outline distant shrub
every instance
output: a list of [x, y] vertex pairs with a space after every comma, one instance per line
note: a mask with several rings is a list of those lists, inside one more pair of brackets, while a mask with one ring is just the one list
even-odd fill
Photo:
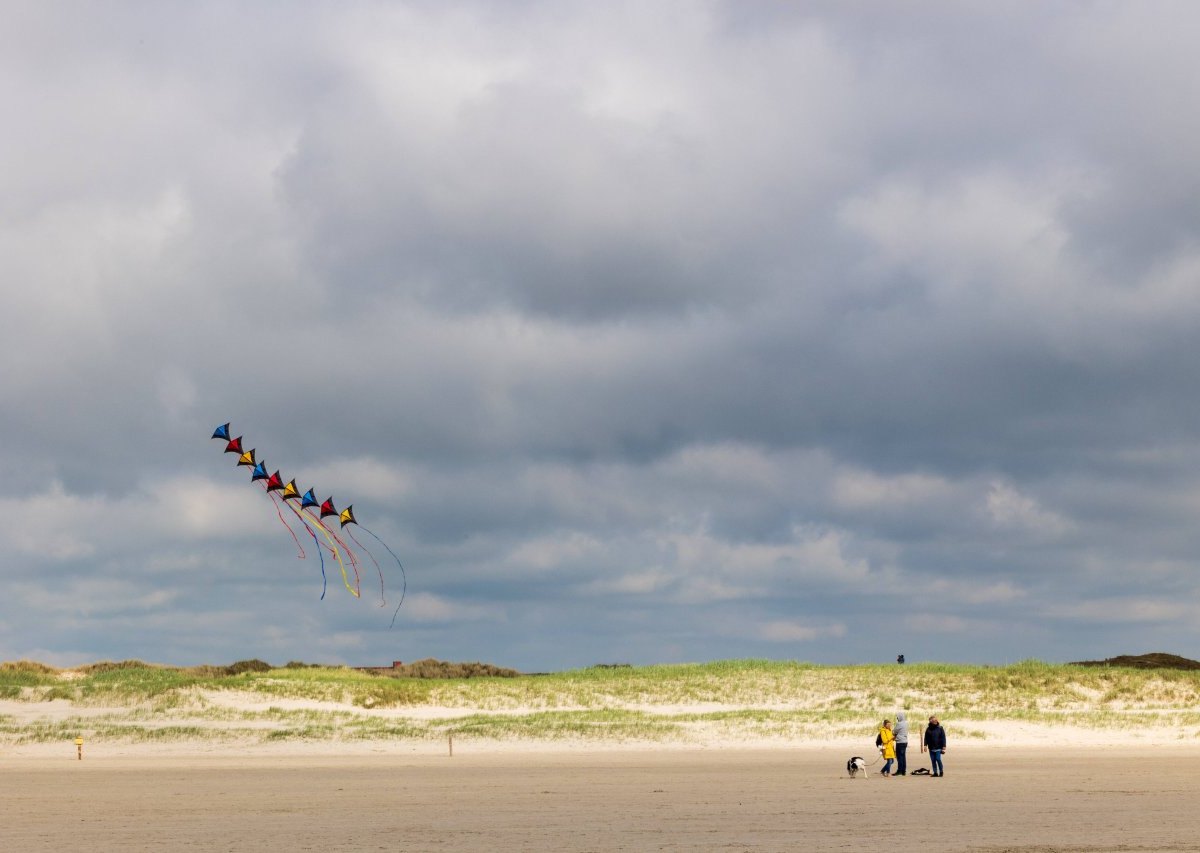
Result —
[[78, 667], [78, 671], [87, 675], [91, 675], [121, 670], [138, 669], [158, 669], [165, 668], [155, 664], [150, 664], [140, 660], [126, 660], [118, 662], [105, 661], [88, 664]]
[[217, 666], [205, 664], [195, 666], [182, 669], [182, 673], [194, 678], [207, 679], [221, 678], [230, 674], [227, 666]]
[[1121, 667], [1141, 669], [1153, 669], [1200, 670], [1200, 662], [1180, 656], [1168, 653], [1151, 653], [1140, 655], [1122, 655], [1098, 661], [1083, 661], [1073, 662], [1072, 665], [1094, 667]]
[[496, 677], [511, 678], [521, 675], [518, 671], [477, 662], [469, 663], [449, 663], [431, 658], [379, 671], [392, 677], [401, 678], [440, 679], [457, 679], [487, 677]]
[[225, 668], [228, 675], [238, 675], [247, 672], [268, 672], [274, 668], [270, 664], [258, 659], [251, 659], [236, 662]]
[[0, 671], [12, 673], [26, 673], [38, 675], [56, 675], [60, 671], [55, 668], [35, 661], [21, 660], [22, 661], [0, 663]]

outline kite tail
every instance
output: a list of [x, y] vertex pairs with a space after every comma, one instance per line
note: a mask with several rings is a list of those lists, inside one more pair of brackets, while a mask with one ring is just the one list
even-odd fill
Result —
[[346, 530], [346, 532], [359, 548], [365, 552], [375, 566], [379, 575], [381, 591], [381, 602], [380, 607], [386, 606], [386, 595], [383, 574], [378, 562], [374, 557], [370, 550], [365, 546], [356, 538], [351, 530]]
[[402, 578], [402, 588], [399, 602], [394, 612], [389, 629], [393, 626], [400, 607], [403, 604], [406, 593], [407, 581], [405, 570], [399, 558], [386, 543], [378, 536], [368, 529], [359, 525], [364, 531], [370, 535], [384, 547], [396, 562], [400, 570]]
[[306, 554], [300, 542], [293, 529], [287, 523], [282, 514], [281, 508], [279, 505], [280, 500], [272, 493], [267, 492], [272, 498], [276, 505], [277, 514], [281, 522], [291, 535], [297, 546], [299, 559], [306, 559]]
[[309, 535], [313, 538], [320, 561], [320, 565], [323, 585], [320, 600], [324, 599], [327, 589], [327, 580], [323, 556], [320, 544], [315, 532], [305, 522], [304, 526]]
[[317, 537], [315, 532], [309, 525], [300, 511], [290, 504], [285, 501], [285, 505], [293, 512], [314, 541], [320, 562], [323, 585], [321, 600], [324, 599], [327, 588], [327, 580], [323, 555], [320, 541]]
[[360, 590], [351, 585], [339, 545], [345, 545], [330, 532], [326, 525], [310, 513], [305, 513], [315, 526], [321, 530], [327, 541], [329, 550], [339, 566], [345, 587], [355, 597], [361, 597]]
[[354, 550], [350, 548], [334, 529], [330, 529], [330, 533], [341, 546], [342, 550], [349, 562], [355, 578], [355, 588], [361, 594], [361, 578], [359, 570], [359, 559]]

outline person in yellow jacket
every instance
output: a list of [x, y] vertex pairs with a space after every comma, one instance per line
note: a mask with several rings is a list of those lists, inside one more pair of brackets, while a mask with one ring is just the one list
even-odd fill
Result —
[[892, 765], [896, 758], [895, 743], [895, 737], [890, 720], [885, 719], [879, 732], [877, 739], [882, 755], [885, 760], [884, 766], [880, 772], [883, 777], [890, 777]]

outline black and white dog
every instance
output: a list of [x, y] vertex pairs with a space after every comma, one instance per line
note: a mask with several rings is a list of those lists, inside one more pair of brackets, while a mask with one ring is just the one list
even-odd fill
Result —
[[854, 778], [861, 772], [865, 779], [866, 774], [867, 764], [863, 757], [855, 756], [848, 760], [846, 766], [849, 777]]

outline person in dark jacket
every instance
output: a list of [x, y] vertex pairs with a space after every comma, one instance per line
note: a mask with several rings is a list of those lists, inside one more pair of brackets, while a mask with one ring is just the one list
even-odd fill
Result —
[[932, 768], [931, 775], [935, 777], [944, 776], [942, 757], [947, 748], [945, 730], [941, 727], [937, 715], [929, 717], [929, 723], [923, 738], [922, 752], [929, 750]]

